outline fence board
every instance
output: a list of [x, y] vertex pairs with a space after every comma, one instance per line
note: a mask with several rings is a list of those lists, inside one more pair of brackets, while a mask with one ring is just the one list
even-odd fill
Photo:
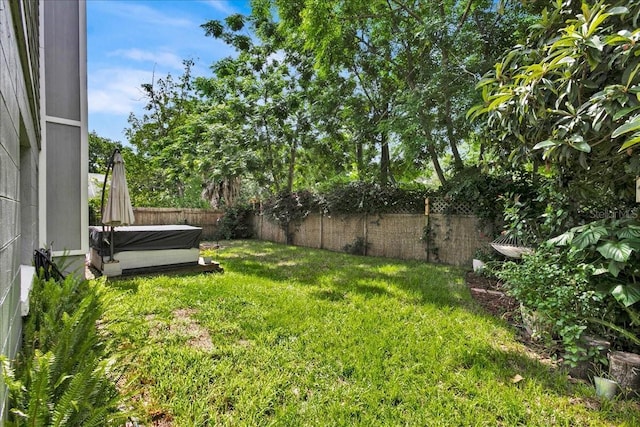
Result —
[[[290, 228], [292, 243], [297, 246], [326, 249], [334, 251], [344, 251], [345, 246], [354, 244], [359, 239], [365, 239], [368, 244], [367, 255], [401, 259], [422, 260], [458, 266], [469, 266], [476, 250], [487, 245], [492, 235], [492, 230], [481, 230], [477, 218], [472, 215], [450, 215], [438, 213], [428, 215], [431, 232], [428, 253], [427, 244], [422, 238], [424, 228], [427, 223], [427, 216], [420, 214], [344, 215], [333, 215], [311, 214], [301, 223]], [[215, 232], [218, 219], [222, 217], [223, 212], [214, 210], [194, 209], [135, 208], [136, 224], [143, 225], [168, 224], [185, 224], [203, 227], [203, 239], [211, 239]], [[253, 215], [250, 220], [254, 235], [261, 240], [283, 243], [287, 241], [285, 233], [278, 225], [267, 220], [263, 215]]]
[[[427, 244], [423, 239], [423, 232], [427, 222], [427, 216], [420, 214], [346, 215], [337, 215], [329, 216], [317, 214], [311, 214], [300, 224], [290, 229], [293, 245], [315, 248], [320, 248], [336, 251], [344, 251], [345, 245], [354, 244], [358, 238], [365, 239], [368, 244], [367, 255], [401, 259], [422, 260], [458, 266], [469, 266], [477, 249], [486, 246], [493, 232], [481, 229], [477, 218], [472, 215], [458, 215], [430, 214], [429, 221], [432, 230], [428, 253]], [[277, 225], [258, 215], [252, 219], [254, 234], [258, 239], [286, 243], [285, 233]]]
[[134, 208], [134, 213], [136, 221], [136, 225], [157, 225], [186, 224], [203, 228], [203, 239], [211, 239], [216, 231], [218, 219], [223, 216], [223, 212], [215, 210], [199, 209], [192, 209], [186, 208], [182, 209], [176, 208]]

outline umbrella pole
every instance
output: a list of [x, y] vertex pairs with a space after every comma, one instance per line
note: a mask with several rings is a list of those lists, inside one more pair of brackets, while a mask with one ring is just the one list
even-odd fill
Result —
[[114, 227], [112, 226], [109, 228], [111, 229], [110, 234], [111, 232], [110, 243], [110, 261], [113, 261], [114, 259]]
[[[106, 187], [107, 182], [110, 170], [112, 170], [114, 161], [114, 157], [118, 149], [116, 148], [110, 157], [107, 167], [103, 184], [101, 196], [101, 202], [100, 211], [101, 219], [103, 230], [103, 236], [100, 243], [101, 247], [100, 253], [101, 259], [101, 263], [104, 264], [103, 253], [105, 226], [106, 225], [102, 221], [104, 214], [104, 206]], [[113, 247], [112, 243], [113, 239], [113, 227], [109, 227], [111, 228], [111, 239], [110, 243], [111, 257], [110, 261], [114, 260], [113, 259]]]

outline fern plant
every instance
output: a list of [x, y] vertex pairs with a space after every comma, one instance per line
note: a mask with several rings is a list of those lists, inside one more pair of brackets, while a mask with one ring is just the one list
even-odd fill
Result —
[[24, 348], [15, 363], [15, 371], [11, 369], [7, 361], [3, 361], [3, 379], [9, 390], [11, 409], [7, 422], [8, 426], [103, 426], [124, 424], [128, 415], [121, 410], [122, 398], [115, 386], [115, 378], [123, 368], [109, 348], [107, 339], [100, 334], [97, 325], [105, 311], [106, 294], [102, 284], [91, 285], [71, 276], [60, 282], [45, 280], [41, 275], [34, 282], [30, 311], [24, 326]]

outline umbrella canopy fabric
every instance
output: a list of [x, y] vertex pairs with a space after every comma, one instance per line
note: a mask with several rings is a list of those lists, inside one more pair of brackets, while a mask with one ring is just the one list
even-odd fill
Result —
[[118, 150], [113, 154], [113, 161], [112, 177], [108, 199], [102, 215], [102, 223], [106, 225], [115, 226], [129, 225], [134, 223], [135, 219], [127, 184], [123, 158]]

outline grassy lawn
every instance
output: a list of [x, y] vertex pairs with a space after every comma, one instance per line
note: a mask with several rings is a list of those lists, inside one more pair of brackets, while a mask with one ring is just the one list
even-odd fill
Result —
[[524, 425], [536, 426], [640, 425], [637, 402], [600, 402], [588, 385], [570, 383], [563, 373], [539, 362], [515, 338], [515, 332], [505, 323], [482, 312], [470, 298], [461, 270], [417, 262], [362, 257], [255, 241], [225, 242], [223, 249], [208, 252], [225, 268], [225, 274], [138, 277], [107, 282], [114, 293], [125, 296], [110, 315], [115, 322], [111, 328], [123, 351], [131, 354], [130, 384], [131, 400], [146, 425], [198, 426], [213, 425], [254, 426], [264, 425], [317, 426], [389, 425], [428, 426]]

